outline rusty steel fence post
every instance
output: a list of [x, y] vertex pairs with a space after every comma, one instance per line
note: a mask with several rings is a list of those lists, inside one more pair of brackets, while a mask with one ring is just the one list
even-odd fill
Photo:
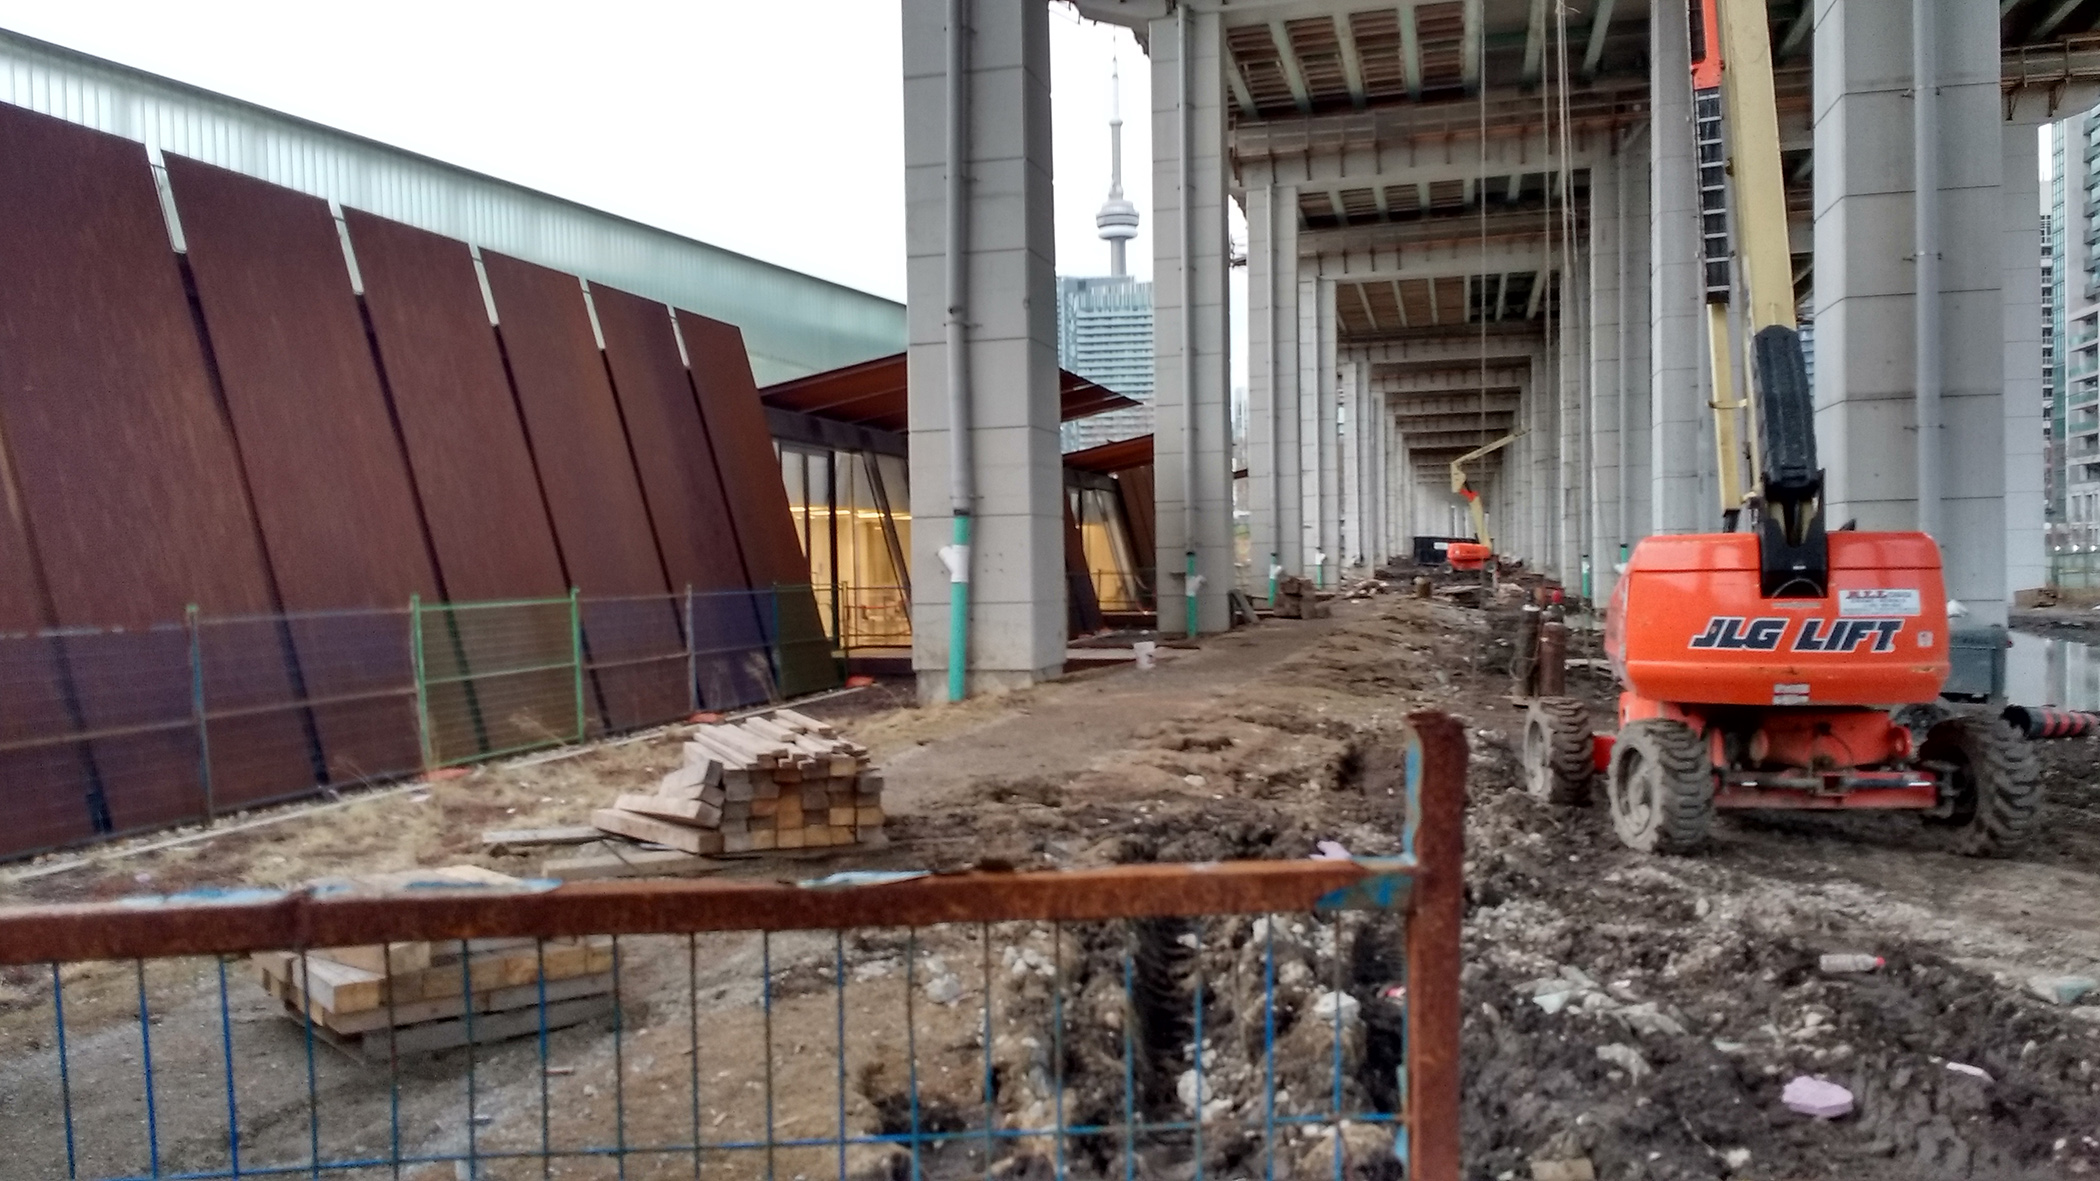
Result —
[[1411, 1181], [1457, 1181], [1460, 1175], [1460, 969], [1463, 908], [1464, 819], [1468, 746], [1464, 726], [1447, 714], [1424, 711], [1407, 716], [1414, 735], [1409, 761], [1420, 758], [1415, 849], [1416, 874], [1407, 929], [1408, 1001], [1406, 1013], [1408, 1080], [1406, 1116], [1414, 1167], [1407, 1173]]

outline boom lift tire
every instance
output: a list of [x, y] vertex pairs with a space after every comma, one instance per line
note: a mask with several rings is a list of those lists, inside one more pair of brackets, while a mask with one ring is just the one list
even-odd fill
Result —
[[1614, 828], [1622, 842], [1640, 852], [1685, 853], [1696, 850], [1706, 839], [1714, 811], [1715, 777], [1706, 742], [1683, 722], [1669, 718], [1648, 718], [1632, 721], [1622, 729], [1613, 748], [1607, 786]]
[[1957, 827], [1956, 850], [1970, 856], [1994, 856], [2014, 852], [2039, 829], [2042, 795], [2036, 761], [2026, 739], [1997, 717], [1969, 715], [1952, 718], [1931, 729], [1922, 748], [1919, 761], [1948, 773], [1954, 789], [1952, 813], [1943, 822]]
[[1589, 804], [1594, 773], [1593, 752], [1594, 742], [1587, 709], [1580, 701], [1563, 697], [1536, 698], [1528, 708], [1524, 733], [1523, 759], [1527, 790], [1534, 798], [1546, 803], [1568, 806]]

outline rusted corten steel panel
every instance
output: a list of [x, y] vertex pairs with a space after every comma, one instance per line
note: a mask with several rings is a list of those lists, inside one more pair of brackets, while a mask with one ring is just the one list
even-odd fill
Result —
[[[0, 483], [0, 813], [7, 821], [0, 829], [0, 858], [83, 840], [95, 831], [88, 803], [89, 782], [81, 751], [72, 743], [45, 744], [41, 741], [78, 730], [67, 707], [55, 640], [39, 634], [46, 626], [39, 603], [30, 547], [19, 520], [10, 509], [12, 494]], [[5, 456], [6, 439], [0, 435], [0, 458]], [[40, 743], [32, 748], [14, 745], [33, 741]]]
[[703, 591], [745, 590], [755, 584], [746, 575], [712, 449], [679, 354], [667, 306], [616, 289], [593, 284], [591, 295], [605, 343], [605, 351], [671, 585]]
[[[558, 597], [568, 592], [532, 458], [467, 244], [360, 211], [344, 212], [387, 387], [406, 448], [446, 599], [455, 603]], [[465, 691], [467, 700], [433, 700], [430, 710], [440, 751], [504, 750], [576, 727], [573, 675], [559, 670], [487, 680], [494, 671], [541, 663], [542, 654], [567, 648], [553, 612], [528, 612], [527, 634], [502, 635], [491, 626], [468, 627], [446, 617], [426, 618], [425, 657], [450, 675], [485, 678]]]
[[[183, 227], [191, 271], [280, 598], [289, 613], [357, 607], [404, 609], [413, 595], [435, 598], [437, 587], [405, 458], [391, 421], [332, 215], [323, 200], [171, 154], [165, 163]], [[398, 685], [400, 621], [355, 616], [292, 622], [289, 629], [308, 696], [339, 701], [312, 710], [330, 779], [337, 782], [418, 765], [421, 752], [412, 714], [399, 699], [340, 701]], [[234, 632], [211, 628], [212, 641]]]
[[[683, 714], [689, 703], [682, 635], [620, 415], [590, 323], [582, 289], [577, 277], [486, 251], [483, 258], [518, 399], [569, 581], [585, 596], [582, 619], [590, 661], [602, 667], [593, 676], [608, 726], [625, 729]], [[618, 602], [592, 601], [610, 596], [655, 596]]]
[[695, 590], [693, 617], [694, 668], [701, 701], [711, 707], [728, 707], [766, 699], [773, 691], [767, 634], [773, 612], [769, 596], [754, 596], [717, 467], [717, 459], [680, 357], [668, 307], [610, 287], [592, 286], [592, 299], [605, 340], [605, 352], [672, 587]]
[[763, 407], [738, 327], [679, 309], [676, 320], [690, 360], [692, 378], [736, 526], [745, 566], [756, 586], [798, 587], [780, 592], [778, 608], [782, 693], [792, 696], [837, 685], [838, 669], [822, 639], [824, 631], [812, 589], [809, 564], [797, 535]]
[[344, 211], [378, 348], [448, 600], [463, 602], [558, 596], [568, 593], [532, 461], [467, 244], [354, 209]]
[[[143, 146], [0, 103], [0, 412], [24, 512], [49, 588], [55, 625], [133, 629], [95, 642], [66, 642], [68, 672], [89, 729], [182, 721], [192, 713], [187, 660], [169, 663], [162, 638], [136, 629], [181, 620], [187, 603], [216, 615], [277, 610], [231, 432], [217, 402]], [[183, 729], [95, 741], [92, 752], [117, 830], [194, 818], [203, 808], [194, 737]], [[278, 794], [312, 780], [305, 726], [285, 713], [228, 721], [214, 731], [214, 785], [227, 803]], [[271, 634], [247, 650], [213, 653], [206, 676], [230, 693], [291, 701], [289, 655]]]

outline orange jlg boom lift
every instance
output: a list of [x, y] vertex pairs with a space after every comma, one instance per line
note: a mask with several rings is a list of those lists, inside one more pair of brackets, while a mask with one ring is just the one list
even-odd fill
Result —
[[[1593, 735], [1583, 705], [1565, 697], [1533, 701], [1525, 726], [1525, 761], [1530, 791], [1555, 803], [1587, 803], [1594, 775], [1602, 771], [1615, 829], [1623, 843], [1643, 851], [1683, 852], [1702, 843], [1716, 809], [1909, 809], [1955, 829], [1963, 852], [2004, 851], [2031, 835], [2041, 804], [2034, 762], [2023, 737], [1996, 716], [1955, 716], [1937, 703], [1949, 669], [1949, 621], [1938, 546], [1924, 533], [1827, 530], [1812, 397], [1796, 328], [1765, 0], [1689, 0], [1709, 333], [1724, 532], [1646, 537], [1635, 549], [1610, 602], [1604, 646], [1621, 684], [1617, 735]], [[1732, 393], [1730, 307], [1737, 290], [1729, 250], [1731, 195], [1751, 396], [1739, 402]], [[1735, 427], [1747, 409], [1748, 448]]]

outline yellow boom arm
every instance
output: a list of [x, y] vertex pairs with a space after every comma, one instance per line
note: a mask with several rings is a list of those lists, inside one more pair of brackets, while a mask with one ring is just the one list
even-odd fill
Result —
[[1450, 465], [1451, 485], [1453, 492], [1466, 498], [1470, 509], [1478, 542], [1492, 551], [1493, 543], [1487, 527], [1485, 513], [1478, 493], [1469, 486], [1463, 465], [1498, 450], [1514, 441], [1520, 435], [1511, 434], [1467, 453], [1453, 460]]

